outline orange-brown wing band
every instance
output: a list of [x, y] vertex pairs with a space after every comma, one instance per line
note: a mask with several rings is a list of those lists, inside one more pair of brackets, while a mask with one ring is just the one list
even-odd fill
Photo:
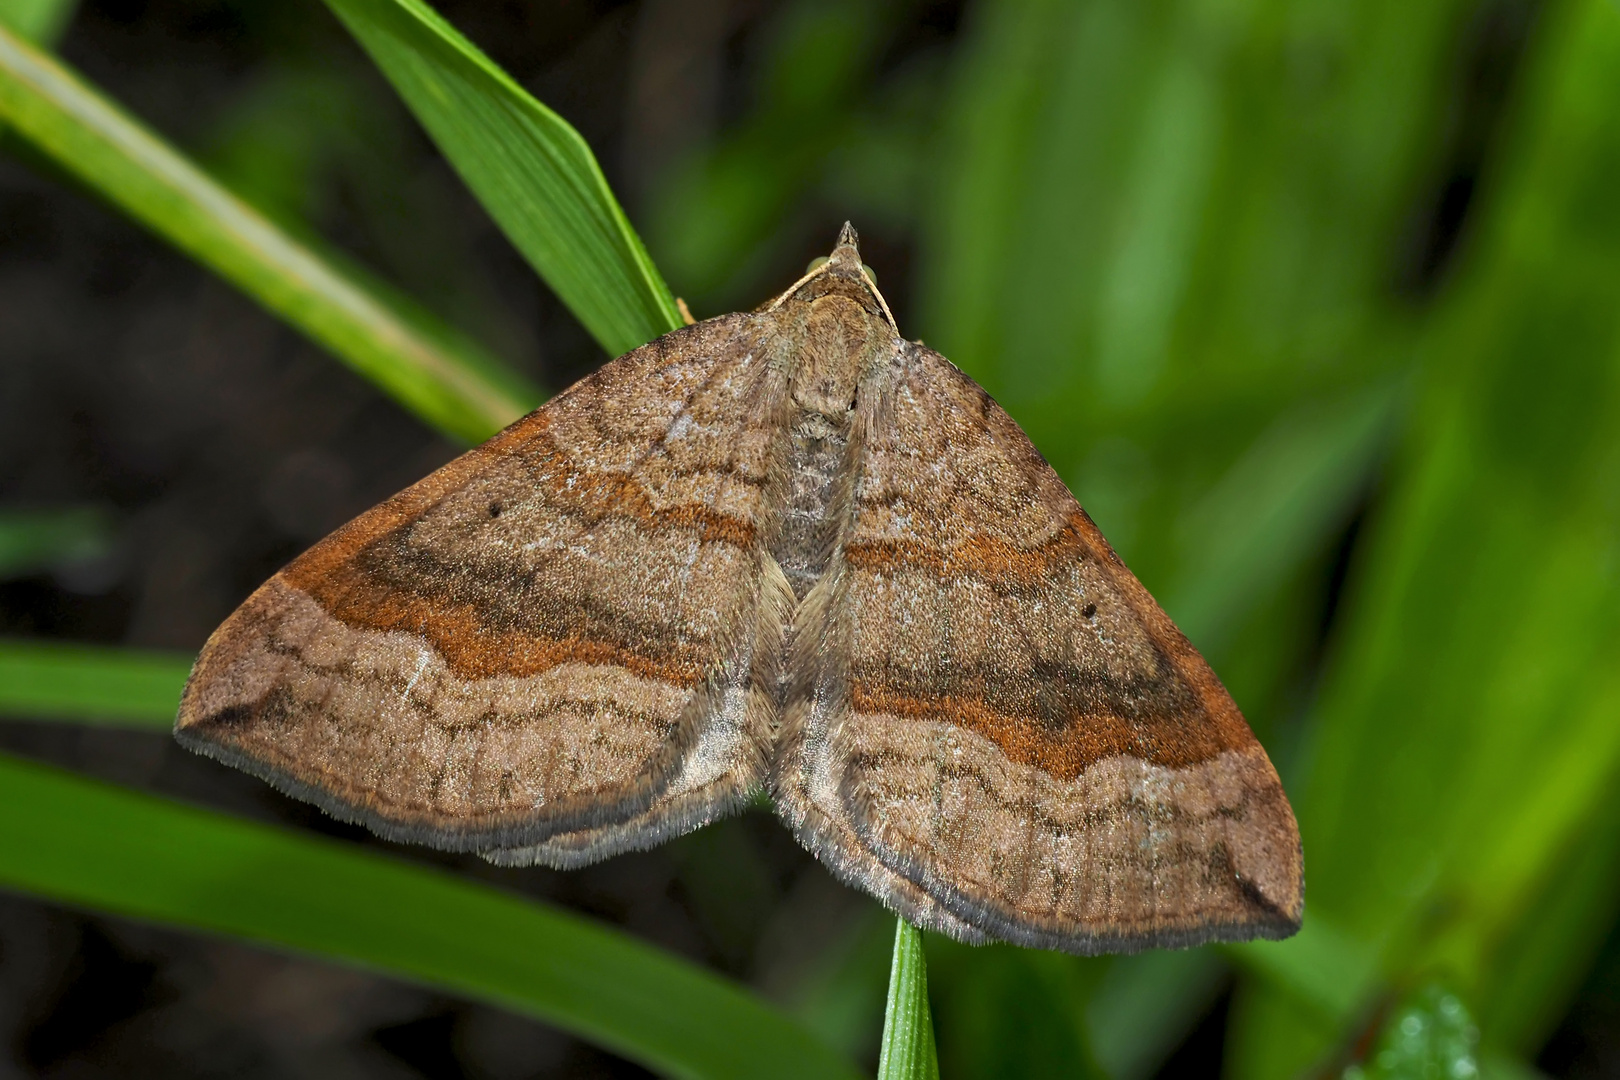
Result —
[[673, 333], [614, 362], [485, 444], [334, 533], [275, 576], [222, 625], [202, 651], [183, 699], [176, 735], [185, 743], [389, 837], [460, 850], [525, 847], [580, 830], [608, 830], [588, 854], [595, 858], [691, 827], [739, 805], [762, 774], [770, 706], [748, 692], [757, 625], [758, 513], [774, 431], [756, 420], [771, 413], [770, 371], [756, 357], [758, 326], [750, 316], [728, 316]]

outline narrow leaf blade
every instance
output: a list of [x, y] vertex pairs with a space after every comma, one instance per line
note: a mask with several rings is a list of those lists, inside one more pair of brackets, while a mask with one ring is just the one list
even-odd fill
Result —
[[285, 233], [112, 103], [70, 69], [0, 25], [0, 118], [76, 177], [162, 237], [211, 268], [314, 339], [430, 424], [465, 441], [480, 441], [538, 404], [541, 394], [524, 379], [373, 283]]
[[939, 1073], [936, 1048], [927, 993], [926, 965], [920, 932], [902, 918], [897, 918], [895, 939], [885, 1022], [878, 1073], [879, 1080], [938, 1080]]
[[33, 719], [57, 719], [151, 728], [166, 731], [171, 729], [192, 660], [189, 655], [118, 648], [11, 640], [0, 642], [0, 716]]
[[522, 254], [610, 355], [619, 355], [683, 324], [675, 301], [611, 191], [590, 148], [574, 128], [535, 99], [420, 0], [326, 0], [328, 4], [381, 69], [476, 196]]
[[329, 841], [193, 809], [0, 755], [0, 886], [74, 905], [248, 939], [344, 961], [537, 1016], [667, 1075], [696, 1078], [754, 1077], [853, 1078], [853, 1067], [793, 1023], [745, 992], [681, 960], [584, 919], [432, 870]]
[[48, 46], [55, 44], [67, 27], [77, 6], [77, 0], [0, 0], [0, 24], [11, 28], [29, 40]]

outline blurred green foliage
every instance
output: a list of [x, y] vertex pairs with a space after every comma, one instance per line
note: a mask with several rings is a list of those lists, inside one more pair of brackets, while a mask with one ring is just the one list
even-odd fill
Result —
[[[796, 254], [821, 249], [843, 217], [915, 255], [905, 331], [940, 349], [989, 388], [1031, 434], [1136, 572], [1215, 665], [1277, 762], [1302, 822], [1309, 887], [1305, 931], [1289, 942], [1106, 959], [926, 942], [942, 1075], [1147, 1077], [1228, 990], [1227, 1073], [1262, 1080], [1347, 1068], [1366, 1076], [1417, 1076], [1465, 1058], [1485, 1075], [1520, 1076], [1563, 1012], [1620, 907], [1620, 294], [1620, 7], [1609, 0], [1440, 0], [1426, 5], [1328, 0], [1008, 0], [971, 4], [950, 41], [893, 56], [893, 38], [919, 5], [787, 0], [762, 30], [743, 111], [644, 181], [639, 215], [652, 257], [701, 314], [756, 304]], [[503, 157], [556, 119], [413, 2], [332, 0], [511, 237], [548, 280], [585, 268], [565, 298], [610, 349], [638, 341], [668, 324], [668, 293], [588, 158], [564, 156], [564, 180]], [[266, 107], [212, 154], [217, 169], [293, 233], [309, 208], [314, 143], [294, 107]], [[803, 1023], [853, 1052], [864, 1035], [839, 1003], [878, 1008], [887, 935], [866, 930], [798, 998]], [[571, 254], [557, 254], [525, 194], [543, 185], [592, 205]], [[1482, 89], [1481, 44], [1504, 32], [1518, 44], [1510, 76]], [[1447, 236], [1446, 186], [1461, 167], [1471, 191], [1460, 239]], [[264, 101], [295, 101], [313, 85], [297, 74]]]
[[1365, 1062], [1356, 1062], [1344, 1070], [1343, 1080], [1473, 1080], [1481, 1074], [1476, 1058], [1478, 1032], [1471, 1015], [1456, 995], [1434, 983], [1415, 994], [1390, 1016]]
[[0, 579], [20, 576], [106, 557], [112, 548], [111, 525], [107, 514], [95, 507], [75, 507], [50, 510], [0, 510]]
[[15, 31], [27, 40], [48, 44], [54, 43], [65, 29], [76, 7], [76, 0], [0, 0], [0, 23]]
[[[1358, 556], [1350, 608], [1316, 709], [1298, 804], [1311, 870], [1313, 905], [1376, 949], [1391, 972], [1445, 971], [1477, 1009], [1485, 1045], [1532, 1053], [1555, 1022], [1613, 914], [1620, 874], [1614, 845], [1620, 702], [1620, 586], [1615, 573], [1620, 520], [1620, 383], [1615, 376], [1620, 327], [1613, 300], [1620, 285], [1620, 230], [1607, 193], [1620, 130], [1609, 104], [1620, 54], [1620, 8], [1598, 2], [1550, 6], [1541, 16], [1465, 260], [1418, 335], [1411, 362], [1422, 378], [1368, 542]], [[1244, 1002], [1240, 1023], [1252, 1029], [1252, 1075], [1289, 1076], [1336, 1037], [1331, 1029], [1296, 1021], [1288, 1003], [1260, 992]], [[1295, 1033], [1290, 1043], [1258, 1035], [1281, 1023]]]

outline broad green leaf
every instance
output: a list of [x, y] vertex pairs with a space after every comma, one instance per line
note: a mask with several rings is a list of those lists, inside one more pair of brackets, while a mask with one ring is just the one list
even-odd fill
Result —
[[9, 27], [27, 40], [49, 47], [54, 45], [66, 29], [78, 5], [76, 0], [0, 0], [0, 26]]
[[426, 868], [325, 839], [243, 821], [72, 776], [0, 754], [0, 885], [70, 905], [246, 939], [345, 962], [520, 1011], [557, 1025], [666, 1075], [695, 1078], [854, 1078], [851, 1065], [749, 993], [681, 960], [582, 918]]
[[532, 96], [420, 0], [327, 0], [328, 5], [375, 61], [476, 196], [522, 254], [610, 355], [619, 355], [683, 324], [675, 301], [611, 191], [590, 148], [574, 128]]
[[0, 118], [87, 185], [159, 235], [213, 269], [310, 336], [428, 422], [457, 438], [478, 442], [533, 407], [541, 395], [523, 379], [362, 274], [294, 238], [210, 178], [65, 66], [0, 26]]
[[165, 731], [171, 730], [193, 658], [185, 655], [118, 648], [13, 640], [0, 640], [0, 716], [25, 719], [54, 719], [150, 728]]
[[0, 579], [28, 574], [103, 555], [107, 552], [111, 541], [111, 528], [107, 515], [95, 507], [76, 507], [64, 509], [0, 511]]
[[926, 963], [919, 931], [901, 918], [897, 918], [885, 1020], [878, 1072], [879, 1080], [938, 1080], [939, 1072], [931, 1014], [928, 1001]]

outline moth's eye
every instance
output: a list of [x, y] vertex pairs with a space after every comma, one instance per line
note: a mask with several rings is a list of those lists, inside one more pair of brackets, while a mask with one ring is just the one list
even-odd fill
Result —
[[861, 269], [874, 287], [877, 285], [877, 276], [875, 271], [868, 265], [863, 263]]
[[807, 274], [813, 272], [818, 269], [829, 261], [828, 257], [823, 256], [812, 259], [807, 265], [805, 272]]

